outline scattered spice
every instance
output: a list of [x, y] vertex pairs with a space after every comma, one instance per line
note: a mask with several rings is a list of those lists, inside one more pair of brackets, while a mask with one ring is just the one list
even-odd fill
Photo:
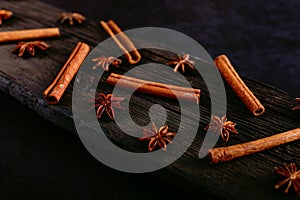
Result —
[[54, 80], [50, 85], [44, 92], [44, 97], [46, 101], [50, 104], [57, 104], [63, 95], [68, 86], [75, 75], [79, 69], [82, 63], [86, 57], [90, 50], [89, 46], [85, 43], [79, 42], [74, 49], [65, 64], [62, 68], [59, 73]]
[[18, 43], [16, 47], [13, 51], [13, 53], [17, 53], [19, 57], [26, 56], [34, 56], [35, 54], [35, 48], [42, 50], [45, 50], [49, 48], [49, 47], [45, 42], [39, 41], [34, 41], [30, 42], [22, 42]]
[[98, 94], [95, 99], [88, 101], [94, 103], [94, 106], [97, 110], [96, 115], [99, 120], [102, 116], [105, 111], [112, 121], [114, 118], [114, 111], [113, 107], [120, 109], [124, 109], [123, 108], [120, 103], [120, 102], [125, 99], [122, 97], [115, 97], [111, 94], [104, 95], [106, 94], [102, 93]]
[[128, 38], [125, 34], [113, 20], [109, 20], [108, 22], [100, 21], [100, 24], [104, 30], [108, 33], [118, 46], [123, 52], [126, 58], [130, 64], [134, 64], [138, 63], [141, 59], [141, 56], [139, 52], [136, 48], [132, 41]]
[[0, 10], [0, 27], [2, 25], [3, 21], [3, 19], [9, 19], [11, 16], [12, 18], [13, 12], [6, 10]]
[[300, 98], [295, 98], [295, 101], [299, 104], [297, 106], [292, 109], [293, 110], [300, 110]]
[[287, 182], [287, 186], [284, 192], [287, 193], [289, 192], [290, 187], [293, 187], [294, 191], [299, 195], [300, 195], [300, 170], [297, 170], [297, 167], [295, 163], [290, 163], [288, 166], [285, 162], [283, 167], [276, 167], [274, 168], [276, 173], [285, 177], [285, 179], [277, 183], [274, 187], [277, 189], [286, 184]]
[[0, 43], [12, 42], [16, 41], [31, 40], [35, 40], [47, 38], [59, 37], [60, 36], [60, 32], [58, 28], [42, 28], [40, 29], [34, 29], [22, 30], [10, 31], [0, 32]]
[[121, 60], [116, 58], [112, 56], [107, 57], [103, 56], [100, 57], [92, 59], [92, 61], [97, 62], [95, 66], [92, 68], [95, 69], [100, 66], [106, 71], [110, 70], [109, 69], [109, 66], [112, 65], [116, 66], [117, 68], [121, 63], [122, 61]]
[[59, 20], [58, 18], [58, 22], [63, 23], [68, 22], [69, 24], [69, 25], [73, 26], [75, 22], [76, 23], [81, 24], [87, 19], [84, 16], [78, 13], [74, 12], [73, 13], [71, 12], [65, 12], [61, 14]]
[[154, 122], [152, 122], [152, 126], [151, 130], [148, 129], [144, 129], [143, 131], [145, 135], [146, 136], [138, 139], [141, 141], [145, 141], [143, 140], [149, 141], [148, 148], [149, 151], [153, 151], [156, 147], [161, 148], [163, 148], [163, 150], [166, 150], [167, 146], [167, 143], [172, 143], [172, 139], [176, 136], [176, 133], [170, 132], [168, 130], [168, 126], [166, 125], [163, 126], [158, 130]]
[[230, 133], [238, 134], [238, 131], [235, 129], [236, 123], [235, 123], [231, 121], [227, 121], [227, 117], [225, 116], [224, 116], [221, 118], [217, 116], [213, 115], [212, 116], [212, 122], [205, 127], [204, 129], [206, 130], [210, 130], [217, 134], [220, 134], [222, 138], [225, 142], [227, 142], [229, 141]]
[[264, 107], [250, 90], [243, 81], [238, 74], [230, 62], [226, 55], [220, 55], [214, 59], [215, 64], [220, 72], [224, 78], [232, 88], [236, 94], [253, 114], [254, 116], [258, 116], [264, 113], [265, 112], [265, 108]]
[[183, 55], [185, 56], [177, 55], [178, 57], [177, 59], [169, 61], [167, 64], [168, 65], [176, 65], [174, 69], [174, 72], [177, 72], [179, 68], [180, 66], [183, 73], [184, 71], [185, 73], [185, 65], [186, 65], [193, 69], [194, 68], [193, 63], [194, 65], [194, 61], [189, 60], [190, 55], [188, 54]]
[[226, 147], [214, 148], [209, 151], [209, 155], [211, 159], [212, 163], [216, 164], [217, 163], [229, 161], [234, 159], [259, 152], [284, 144], [295, 141], [300, 139], [300, 128], [299, 128], [292, 130], [264, 138], [249, 142], [235, 145]]
[[147, 94], [149, 94], [161, 97], [168, 98], [172, 99], [181, 98], [185, 100], [195, 102], [199, 105], [200, 97], [200, 89], [189, 88], [171, 85], [164, 84], [155, 82], [147, 81], [135, 78], [122, 75], [113, 73], [111, 73], [107, 80], [107, 83], [111, 85], [115, 85], [118, 83], [119, 86], [125, 89], [138, 89], [135, 91]]

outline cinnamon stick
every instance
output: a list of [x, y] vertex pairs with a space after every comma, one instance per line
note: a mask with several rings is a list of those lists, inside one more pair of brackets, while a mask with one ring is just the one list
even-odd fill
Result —
[[214, 148], [209, 151], [209, 155], [211, 159], [212, 163], [216, 164], [217, 163], [229, 161], [234, 159], [266, 150], [283, 144], [298, 140], [300, 139], [300, 128], [299, 128], [292, 130], [261, 139], [245, 143], [231, 146], [218, 148]]
[[[113, 20], [109, 20], [107, 23], [103, 21], [100, 21], [100, 24], [103, 28], [112, 38], [119, 47], [123, 52], [125, 56], [128, 60], [130, 64], [135, 64], [139, 62], [141, 58], [141, 56], [140, 54], [132, 42], [118, 26]], [[116, 37], [116, 34], [118, 34], [118, 37]], [[129, 52], [130, 49], [134, 49], [130, 51]]]
[[0, 43], [3, 43], [17, 41], [26, 40], [37, 39], [50, 38], [54, 37], [58, 37], [60, 36], [60, 32], [58, 28], [41, 28], [43, 29], [38, 29], [20, 30], [12, 31], [0, 32]]
[[122, 75], [111, 73], [107, 80], [107, 83], [111, 85], [115, 85], [118, 83], [122, 88], [129, 89], [133, 89], [138, 88], [137, 91], [143, 93], [149, 94], [161, 97], [175, 99], [178, 97], [182, 98], [182, 99], [195, 102], [199, 105], [200, 97], [200, 92], [202, 92], [198, 89], [189, 88], [171, 85], [154, 82], [139, 79]]
[[243, 81], [233, 67], [230, 62], [226, 55], [220, 55], [214, 59], [214, 61], [217, 67], [224, 78], [232, 88], [236, 94], [253, 114], [254, 116], [258, 116], [264, 113], [265, 112], [265, 108], [250, 90]]
[[50, 104], [57, 104], [68, 86], [71, 81], [79, 69], [82, 63], [89, 52], [90, 50], [89, 46], [85, 43], [79, 42], [75, 48], [65, 64], [55, 79], [49, 87], [45, 90], [43, 95], [44, 95], [45, 100]]

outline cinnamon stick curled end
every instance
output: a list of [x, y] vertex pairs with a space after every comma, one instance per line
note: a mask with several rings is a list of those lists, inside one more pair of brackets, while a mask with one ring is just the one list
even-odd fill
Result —
[[230, 62], [226, 55], [220, 55], [214, 59], [215, 64], [224, 78], [232, 88], [236, 94], [253, 114], [254, 116], [258, 116], [264, 113], [265, 112], [265, 108], [250, 90], [243, 81], [238, 74]]
[[43, 95], [48, 104], [57, 104], [61, 98], [71, 81], [79, 69], [84, 60], [88, 54], [90, 50], [89, 46], [85, 43], [79, 42], [73, 51], [65, 64], [55, 79], [49, 87], [45, 90]]

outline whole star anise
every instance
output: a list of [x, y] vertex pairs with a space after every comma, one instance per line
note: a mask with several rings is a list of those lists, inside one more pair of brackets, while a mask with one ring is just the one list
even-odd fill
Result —
[[125, 99], [126, 98], [119, 97], [115, 97], [111, 94], [104, 95], [106, 94], [102, 93], [98, 94], [95, 99], [89, 100], [89, 102], [94, 103], [94, 107], [97, 109], [96, 114], [96, 115], [99, 120], [102, 116], [105, 111], [112, 121], [114, 118], [114, 111], [113, 107], [120, 109], [124, 109], [123, 108], [120, 103], [121, 101]]
[[13, 53], [17, 53], [19, 57], [26, 56], [34, 56], [35, 54], [35, 48], [42, 50], [45, 50], [49, 48], [49, 47], [45, 42], [39, 41], [34, 41], [30, 42], [22, 42], [18, 43], [16, 47], [13, 51]]
[[64, 14], [63, 12], [58, 20], [58, 22], [62, 23], [66, 23], [64, 22], [68, 21], [69, 25], [73, 26], [75, 22], [79, 24], [82, 24], [83, 20], [84, 22], [86, 18], [82, 15], [78, 13], [74, 12], [73, 13], [71, 12], [64, 12]]
[[203, 129], [208, 130], [214, 131], [213, 132], [221, 135], [222, 139], [226, 142], [228, 142], [229, 141], [230, 133], [238, 134], [238, 132], [235, 128], [236, 123], [235, 123], [231, 121], [227, 121], [227, 117], [225, 116], [224, 116], [221, 118], [217, 116], [213, 115], [212, 116], [212, 122], [209, 124]]
[[112, 56], [108, 57], [101, 56], [101, 57], [96, 58], [92, 59], [92, 61], [97, 62], [95, 66], [92, 68], [95, 69], [100, 66], [106, 71], [110, 70], [109, 69], [109, 66], [112, 65], [116, 66], [117, 68], [121, 63], [122, 61], [121, 60], [116, 58]]
[[295, 99], [298, 104], [297, 106], [292, 109], [293, 110], [300, 110], [300, 98], [295, 98]]
[[142, 141], [147, 140], [149, 141], [148, 145], [148, 149], [149, 151], [153, 151], [156, 147], [160, 148], [164, 148], [162, 149], [166, 151], [167, 143], [172, 143], [172, 139], [176, 136], [176, 133], [170, 132], [168, 130], [168, 126], [166, 125], [163, 126], [158, 130], [154, 122], [152, 122], [152, 126], [151, 130], [147, 129], [144, 129], [143, 131], [145, 135], [146, 136], [138, 139]]
[[174, 72], [177, 72], [179, 68], [180, 66], [181, 68], [183, 73], [184, 71], [185, 73], [185, 65], [186, 65], [193, 69], [194, 68], [193, 63], [194, 65], [194, 61], [189, 60], [190, 55], [188, 54], [183, 55], [185, 56], [177, 55], [178, 57], [177, 59], [169, 61], [167, 64], [168, 65], [176, 65], [174, 69]]
[[286, 179], [283, 180], [277, 183], [274, 187], [277, 189], [287, 183], [287, 186], [285, 190], [283, 191], [286, 193], [288, 193], [291, 186], [292, 186], [297, 194], [300, 195], [300, 170], [297, 170], [297, 167], [295, 163], [290, 163], [288, 166], [285, 162], [283, 167], [276, 167], [274, 168], [276, 173], [285, 177]]
[[0, 10], [0, 27], [2, 25], [3, 21], [3, 19], [9, 19], [13, 14], [13, 12], [6, 10]]

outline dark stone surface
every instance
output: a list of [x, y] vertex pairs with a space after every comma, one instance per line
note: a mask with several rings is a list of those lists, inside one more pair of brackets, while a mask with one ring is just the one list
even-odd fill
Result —
[[[240, 74], [274, 85], [294, 95], [299, 96], [299, 54], [299, 1], [286, 1], [266, 2], [254, 1], [250, 4], [243, 1], [228, 1], [222, 3], [215, 1], [145, 1], [104, 1], [68, 1], [49, 2], [69, 10], [77, 10], [96, 20], [113, 18], [125, 29], [144, 26], [159, 26], [172, 28], [190, 35], [203, 45], [213, 57], [224, 52], [233, 60]], [[114, 199], [153, 199], [151, 195], [162, 193], [167, 189], [170, 198], [190, 198], [189, 194], [180, 190], [183, 185], [174, 185], [169, 182], [165, 182], [156, 177], [168, 172], [162, 171], [154, 177], [153, 174], [136, 175], [120, 173], [110, 169], [96, 161], [85, 149], [77, 137], [49, 123], [5, 94], [1, 93], [1, 109], [2, 117], [0, 141], [1, 141], [0, 194], [0, 199], [11, 199], [36, 196], [42, 198], [83, 199], [109, 198]], [[249, 170], [256, 168], [266, 179], [241, 172], [234, 174], [247, 180], [254, 180], [248, 189], [255, 194], [254, 188], [264, 184], [257, 192], [261, 194], [265, 191], [273, 191], [278, 198], [283, 197], [272, 190], [272, 184], [276, 181], [269, 169], [264, 169], [263, 160], [284, 152], [298, 153], [292, 146], [286, 146], [276, 150], [261, 154], [257, 157], [250, 157], [246, 163], [243, 159], [234, 163]], [[228, 174], [219, 175], [219, 186], [211, 185], [210, 190], [222, 191], [231, 182]], [[296, 124], [285, 125], [281, 122], [282, 127], [275, 126], [269, 130], [267, 126], [263, 131], [268, 133], [287, 128]], [[277, 164], [283, 161], [294, 161], [300, 158], [287, 157], [278, 159], [271, 164]], [[197, 188], [196, 197], [200, 198], [208, 192], [202, 188]], [[199, 162], [195, 160], [185, 164], [189, 166], [202, 166]], [[291, 98], [283, 95], [286, 103], [291, 103]], [[224, 166], [212, 167], [212, 170], [222, 170]], [[269, 122], [278, 121], [273, 118], [263, 118]], [[240, 136], [245, 140], [255, 139], [249, 136]], [[267, 96], [265, 100], [272, 102], [272, 96]], [[246, 186], [240, 186], [243, 191], [247, 190]], [[226, 194], [216, 194], [225, 198]], [[13, 45], [4, 48], [10, 49]], [[281, 106], [279, 113], [283, 112]], [[245, 125], [251, 128], [251, 124]]]

